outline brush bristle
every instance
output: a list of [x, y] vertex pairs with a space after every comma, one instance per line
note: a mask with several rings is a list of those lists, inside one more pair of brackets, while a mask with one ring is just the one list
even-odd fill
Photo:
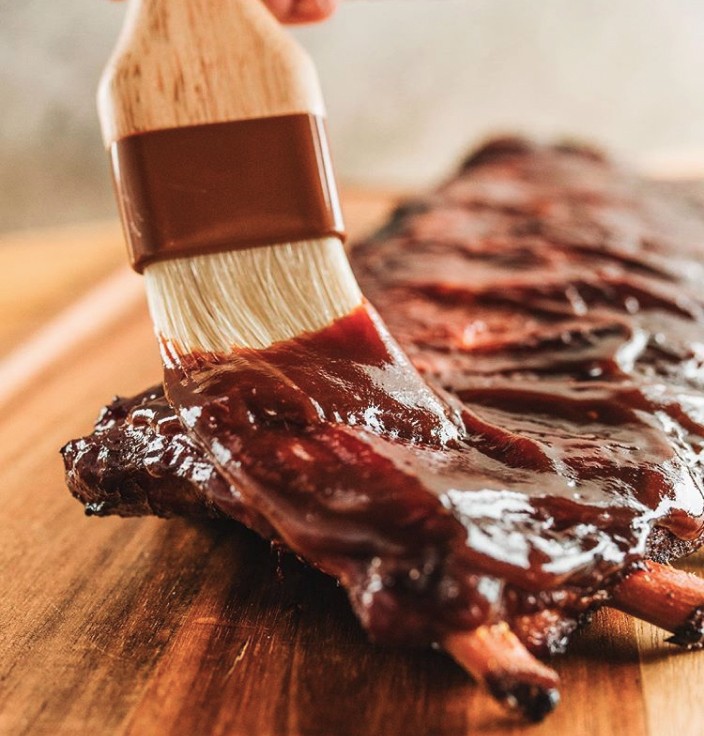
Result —
[[327, 238], [161, 261], [152, 264], [144, 270], [150, 310], [157, 334], [180, 353], [198, 352], [226, 353], [235, 347], [265, 348], [273, 343], [323, 328], [356, 308], [361, 302], [362, 296], [339, 238]]

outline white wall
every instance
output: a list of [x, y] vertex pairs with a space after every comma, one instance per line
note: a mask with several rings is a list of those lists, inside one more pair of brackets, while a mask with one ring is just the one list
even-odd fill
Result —
[[[341, 179], [358, 183], [420, 185], [443, 174], [467, 146], [494, 131], [522, 131], [541, 136], [570, 136], [597, 140], [633, 158], [704, 151], [704, 2], [700, 0], [349, 0], [331, 23], [296, 31], [318, 63], [327, 98], [335, 157]], [[0, 0], [0, 229], [100, 217], [113, 213], [106, 165], [99, 141], [93, 103], [94, 86], [120, 23], [123, 7], [105, 0]]]

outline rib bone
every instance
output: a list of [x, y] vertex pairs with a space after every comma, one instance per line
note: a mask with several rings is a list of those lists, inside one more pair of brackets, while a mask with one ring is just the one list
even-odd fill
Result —
[[530, 654], [504, 621], [496, 624], [480, 626], [476, 630], [449, 635], [443, 642], [444, 649], [479, 683], [483, 684], [496, 699], [508, 707], [519, 711], [530, 720], [539, 721], [552, 711], [559, 701], [559, 678], [556, 672], [542, 663]]
[[667, 641], [689, 649], [702, 647], [704, 640], [704, 580], [692, 574], [656, 562], [648, 561], [643, 568], [630, 574], [615, 588], [612, 601], [609, 605], [673, 633]]

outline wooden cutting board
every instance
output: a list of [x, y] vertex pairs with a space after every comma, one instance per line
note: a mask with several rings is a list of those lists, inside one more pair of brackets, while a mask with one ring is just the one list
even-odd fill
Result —
[[[600, 612], [555, 666], [562, 676], [562, 705], [544, 724], [529, 727], [503, 712], [447, 658], [434, 652], [385, 649], [369, 644], [335, 583], [288, 557], [279, 559], [264, 542], [235, 524], [194, 524], [153, 519], [86, 518], [64, 487], [58, 447], [69, 439], [88, 432], [98, 409], [115, 393], [130, 394], [160, 380], [160, 366], [138, 278], [125, 270], [118, 227], [112, 223], [0, 238], [0, 582], [0, 736], [155, 734], [263, 736], [289, 734], [413, 736], [417, 735], [514, 734], [698, 736], [704, 732], [704, 653], [683, 653], [664, 643], [664, 633], [616, 612]], [[360, 192], [346, 195], [346, 209], [353, 236], [380, 220], [394, 198]], [[704, 555], [688, 560], [688, 568], [704, 574]]]

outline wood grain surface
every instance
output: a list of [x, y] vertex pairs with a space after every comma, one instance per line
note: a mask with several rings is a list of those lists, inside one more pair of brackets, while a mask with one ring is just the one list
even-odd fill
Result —
[[[683, 653], [664, 643], [665, 634], [617, 612], [600, 612], [555, 666], [561, 674], [563, 702], [545, 723], [530, 727], [504, 713], [446, 657], [433, 652], [386, 649], [369, 644], [335, 583], [289, 557], [278, 558], [259, 538], [232, 523], [198, 524], [152, 519], [86, 518], [64, 487], [58, 447], [68, 439], [89, 431], [98, 408], [115, 393], [129, 394], [159, 380], [160, 366], [143, 300], [133, 289], [125, 300], [116, 297], [115, 276], [96, 288], [91, 282], [123, 259], [118, 227], [110, 224], [2, 238], [0, 248], [1, 281], [0, 368], [24, 355], [41, 355], [42, 339], [66, 323], [60, 307], [70, 310], [92, 288], [92, 306], [103, 296], [109, 307], [87, 309], [83, 319], [92, 328], [66, 334], [62, 349], [52, 348], [50, 359], [39, 367], [25, 366], [35, 376], [30, 384], [20, 382], [4, 398], [0, 435], [0, 735], [261, 735], [288, 734], [401, 736], [487, 734], [660, 736], [698, 736], [704, 732], [704, 653]], [[389, 206], [389, 197], [360, 194], [346, 196], [346, 209], [353, 233], [372, 225]], [[704, 575], [704, 558], [696, 555], [686, 565]]]

